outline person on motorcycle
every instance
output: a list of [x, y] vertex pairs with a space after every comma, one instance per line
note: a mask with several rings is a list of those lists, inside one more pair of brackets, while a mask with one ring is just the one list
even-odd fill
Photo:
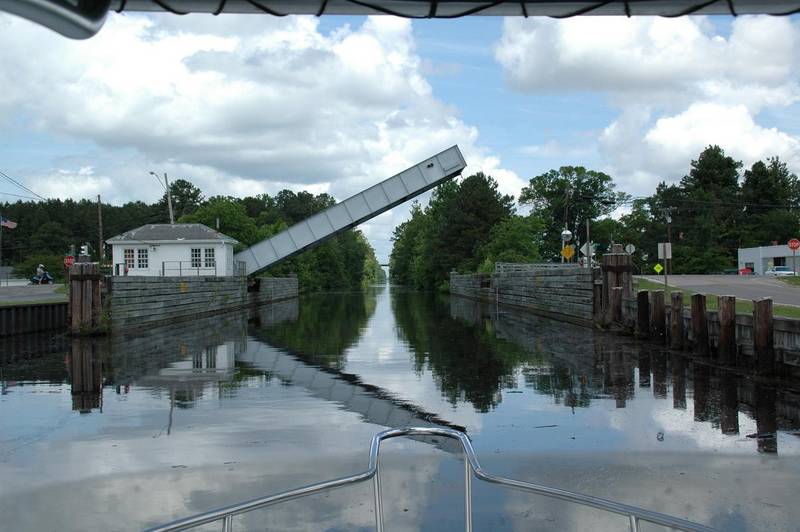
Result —
[[46, 270], [43, 264], [39, 264], [36, 270], [36, 277], [40, 278], [40, 279], [44, 278], [46, 271]]

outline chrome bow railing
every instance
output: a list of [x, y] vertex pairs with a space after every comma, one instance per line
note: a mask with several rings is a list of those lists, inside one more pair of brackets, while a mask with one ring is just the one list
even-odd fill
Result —
[[341, 487], [373, 480], [376, 527], [377, 532], [383, 532], [384, 528], [379, 463], [378, 462], [381, 441], [403, 436], [440, 436], [459, 440], [465, 455], [465, 531], [472, 532], [472, 478], [522, 491], [594, 508], [627, 517], [631, 532], [640, 532], [640, 522], [647, 522], [678, 530], [694, 532], [713, 532], [712, 528], [675, 517], [588, 495], [488, 474], [481, 468], [470, 441], [466, 434], [449, 428], [427, 427], [384, 430], [374, 436], [371, 443], [368, 469], [350, 476], [310, 485], [292, 490], [255, 499], [182, 519], [151, 529], [147, 532], [172, 532], [186, 530], [217, 521], [221, 522], [223, 532], [232, 532], [235, 516], [306, 496]]

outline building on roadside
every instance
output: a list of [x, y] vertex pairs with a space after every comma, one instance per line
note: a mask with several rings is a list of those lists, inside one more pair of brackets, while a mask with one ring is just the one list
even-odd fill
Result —
[[755, 275], [763, 275], [767, 269], [776, 266], [787, 266], [796, 272], [800, 272], [800, 257], [796, 257], [797, 264], [795, 264], [795, 258], [791, 249], [785, 244], [781, 245], [777, 245], [747, 248], [738, 248], [738, 269], [749, 268]]
[[235, 239], [199, 223], [185, 223], [183, 224], [148, 224], [113, 237], [105, 241], [112, 248], [113, 266], [113, 276], [230, 276], [240, 274], [233, 260], [234, 246], [239, 243]]

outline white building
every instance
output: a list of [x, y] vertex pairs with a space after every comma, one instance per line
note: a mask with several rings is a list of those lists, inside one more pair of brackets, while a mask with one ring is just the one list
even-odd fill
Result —
[[757, 275], [763, 275], [766, 270], [774, 266], [787, 266], [794, 269], [796, 272], [800, 272], [800, 257], [795, 257], [798, 264], [794, 264], [795, 258], [788, 245], [780, 245], [745, 248], [738, 249], [738, 267], [740, 270], [744, 268], [749, 268]]
[[239, 243], [234, 239], [202, 224], [191, 223], [189, 224], [149, 224], [113, 237], [105, 242], [112, 247], [113, 267], [113, 275], [144, 276], [233, 276], [235, 272], [233, 257], [233, 246]]

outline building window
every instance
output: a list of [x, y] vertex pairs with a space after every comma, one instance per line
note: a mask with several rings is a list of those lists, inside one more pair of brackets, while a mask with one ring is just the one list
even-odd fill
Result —
[[144, 269], [148, 268], [148, 248], [141, 248], [137, 250], [137, 268]]
[[776, 266], [786, 266], [786, 257], [775, 257], [774, 260], [773, 265]]
[[134, 268], [134, 249], [124, 249], [124, 260], [126, 269], [130, 269]]
[[215, 268], [215, 248], [205, 248], [204, 252], [205, 266], [207, 268]]
[[201, 248], [191, 248], [191, 268], [199, 268], [202, 266], [201, 259]]

